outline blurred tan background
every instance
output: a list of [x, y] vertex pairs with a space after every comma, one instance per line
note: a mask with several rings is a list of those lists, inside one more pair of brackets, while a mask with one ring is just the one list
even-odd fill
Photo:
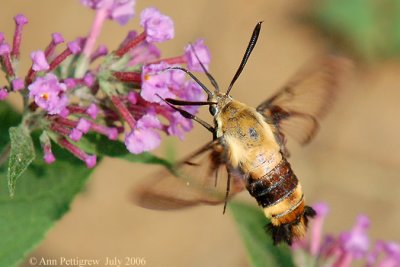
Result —
[[[358, 214], [363, 213], [371, 218], [371, 240], [390, 239], [400, 241], [400, 163], [399, 117], [400, 113], [400, 63], [390, 60], [380, 63], [364, 65], [356, 63], [356, 68], [335, 108], [322, 123], [321, 131], [313, 142], [305, 148], [290, 142], [291, 162], [295, 172], [302, 182], [308, 203], [326, 201], [331, 208], [325, 230], [331, 233], [337, 233], [350, 228]], [[87, 259], [142, 257], [146, 258], [146, 266], [247, 266], [246, 255], [235, 225], [230, 215], [222, 215], [222, 207], [201, 207], [179, 212], [157, 212], [136, 207], [128, 199], [133, 185], [155, 171], [157, 167], [130, 163], [113, 159], [105, 159], [93, 174], [85, 192], [81, 193], [72, 204], [71, 209], [48, 234], [45, 240], [38, 246], [33, 255], [50, 259], [61, 257]], [[326, 41], [313, 31], [295, 22], [293, 15], [307, 2], [253, 0], [249, 1], [210, 0], [176, 1], [147, 0], [138, 2], [136, 9], [137, 14], [145, 7], [154, 5], [175, 21], [176, 39], [160, 45], [164, 57], [180, 55], [187, 43], [200, 37], [204, 38], [212, 53], [211, 71], [224, 89], [228, 85], [240, 61], [255, 23], [263, 19], [263, 29], [257, 46], [244, 72], [236, 84], [232, 96], [254, 107], [278, 88], [303, 64], [327, 49]], [[20, 12], [28, 17], [29, 23], [24, 30], [22, 50], [24, 69], [28, 68], [30, 51], [46, 47], [52, 32], [61, 32], [67, 41], [88, 34], [94, 12], [80, 5], [77, 0], [64, 1], [44, 0], [27, 1], [15, 0], [0, 0], [0, 30], [5, 31], [7, 38], [12, 38], [13, 16]], [[111, 49], [116, 47], [130, 29], [139, 29], [137, 17], [126, 26], [122, 27], [113, 22], [107, 22], [99, 40]], [[177, 155], [182, 156], [209, 140], [210, 136], [203, 128], [197, 125], [184, 142], [173, 140], [177, 148]], [[206, 110], [201, 113], [201, 117], [211, 119]], [[162, 156], [166, 149], [162, 147], [156, 152]], [[245, 191], [241, 196], [253, 202]]]

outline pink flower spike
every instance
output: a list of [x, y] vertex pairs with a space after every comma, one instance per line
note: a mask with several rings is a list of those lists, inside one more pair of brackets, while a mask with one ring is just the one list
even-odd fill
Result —
[[379, 267], [398, 267], [400, 264], [400, 244], [393, 242], [382, 242], [381, 246], [382, 246], [383, 253], [384, 251], [386, 257], [383, 258], [379, 265]]
[[99, 111], [99, 110], [96, 104], [92, 103], [92, 105], [91, 103], [87, 109], [86, 108], [86, 112], [92, 119], [96, 119], [97, 115]]
[[36, 51], [32, 52], [31, 52], [30, 56], [33, 62], [32, 67], [33, 70], [37, 72], [38, 71], [44, 71], [49, 69], [49, 65], [46, 59], [45, 53], [43, 51], [39, 50]]
[[162, 14], [158, 9], [154, 8], [145, 8], [141, 13], [140, 24], [144, 29], [146, 33], [146, 42], [163, 42], [172, 39], [174, 36], [174, 26], [173, 22], [171, 18], [167, 16]]
[[366, 255], [369, 248], [369, 239], [367, 234], [367, 230], [370, 223], [368, 218], [364, 215], [359, 215], [357, 218], [356, 224], [350, 232], [346, 232], [342, 233], [339, 237], [340, 246], [342, 250], [342, 253], [338, 260], [335, 262], [334, 266], [347, 266], [351, 263], [352, 259], [358, 259], [363, 257]]
[[23, 89], [24, 89], [25, 85], [24, 86], [24, 82], [21, 78], [17, 78], [11, 81], [12, 85], [13, 91], [19, 91]]
[[61, 34], [59, 33], [53, 33], [52, 36], [52, 40], [45, 50], [44, 52], [45, 56], [47, 59], [52, 56], [57, 45], [64, 42], [64, 40]]
[[318, 255], [320, 249], [322, 238], [322, 231], [323, 225], [325, 218], [329, 211], [329, 208], [326, 203], [320, 203], [314, 204], [313, 207], [317, 214], [316, 216], [312, 222], [311, 232], [310, 245], [310, 251], [311, 255]]
[[22, 29], [24, 25], [28, 23], [28, 21], [27, 19], [24, 15], [20, 14], [19, 14], [14, 17], [14, 19], [16, 24], [16, 28], [14, 33], [13, 44], [13, 48], [11, 54], [14, 57], [18, 58], [20, 50], [19, 52], [21, 42], [22, 34]]
[[77, 129], [83, 133], [85, 133], [85, 134], [90, 130], [91, 124], [90, 122], [82, 118], [81, 119], [80, 118], [76, 127], [76, 129]]
[[10, 54], [10, 48], [8, 44], [6, 43], [4, 43], [0, 45], [0, 55], [3, 61], [7, 74], [9, 77], [13, 77], [14, 76], [14, 72], [11, 61]]
[[4, 89], [0, 89], [0, 101], [2, 101], [6, 99], [8, 95], [8, 91], [7, 90], [3, 88]]
[[204, 43], [204, 39], [200, 39], [193, 43], [194, 44], [189, 44], [185, 49], [185, 56], [187, 64], [187, 68], [191, 71], [203, 71], [199, 62], [199, 59], [201, 63], [202, 63], [206, 70], [208, 70], [208, 67], [211, 60], [210, 52], [208, 48]]
[[5, 39], [4, 34], [3, 32], [0, 32], [0, 44], [2, 44], [3, 43]]

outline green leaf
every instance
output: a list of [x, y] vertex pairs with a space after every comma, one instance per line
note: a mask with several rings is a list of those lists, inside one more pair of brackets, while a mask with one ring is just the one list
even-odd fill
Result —
[[[88, 169], [83, 163], [64, 150], [57, 146], [53, 146], [53, 151], [57, 159], [56, 162], [50, 165], [46, 165], [40, 157], [33, 161], [27, 170], [23, 173], [18, 181], [18, 192], [13, 199], [9, 198], [7, 183], [6, 166], [0, 164], [0, 266], [17, 266], [20, 261], [43, 239], [46, 233], [54, 224], [59, 219], [68, 211], [70, 204], [73, 199], [83, 188], [92, 170]], [[16, 116], [9, 106], [4, 103], [0, 103], [0, 118], [2, 118], [0, 125], [0, 133], [7, 132], [8, 128], [16, 124]], [[3, 147], [8, 143], [9, 139], [8, 135], [0, 134], [0, 143]], [[37, 153], [40, 154], [39, 148], [38, 137], [34, 136], [33, 140]], [[3, 115], [8, 113], [10, 117]]]
[[155, 164], [162, 165], [167, 168], [171, 168], [171, 163], [166, 160], [151, 154], [147, 152], [136, 155], [129, 152], [123, 143], [119, 141], [112, 141], [104, 136], [100, 135], [89, 134], [82, 138], [81, 140], [77, 145], [89, 153], [93, 153], [102, 156], [106, 156], [118, 158], [133, 162], [149, 164]]
[[0, 101], [0, 129], [2, 129], [0, 132], [0, 151], [3, 151], [10, 142], [9, 137], [8, 127], [15, 126], [17, 126], [21, 121], [21, 115], [13, 109], [11, 107], [7, 102], [2, 101], [1, 103]]
[[229, 208], [238, 226], [241, 236], [246, 248], [250, 263], [250, 266], [257, 267], [263, 267], [267, 266], [272, 267], [278, 266], [287, 267], [295, 266], [289, 249], [285, 243], [277, 246], [273, 245], [271, 236], [265, 232], [265, 226], [268, 222], [265, 216], [262, 212], [262, 209], [236, 201], [234, 201], [229, 204]]
[[11, 143], [11, 147], [9, 159], [8, 169], [7, 176], [9, 191], [11, 196], [14, 196], [15, 190], [16, 181], [23, 173], [28, 167], [35, 158], [35, 152], [32, 139], [27, 129], [26, 129], [21, 126], [17, 127], [13, 127], [9, 128], [9, 132]]

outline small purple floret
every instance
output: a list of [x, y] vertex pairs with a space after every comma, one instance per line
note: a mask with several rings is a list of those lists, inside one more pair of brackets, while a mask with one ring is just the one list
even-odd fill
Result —
[[17, 78], [11, 81], [12, 85], [13, 91], [19, 91], [23, 89], [24, 89], [25, 85], [24, 87], [24, 82], [21, 78]]
[[92, 103], [86, 110], [86, 112], [92, 119], [96, 119], [97, 115], [99, 111], [99, 110], [96, 104]]
[[50, 164], [54, 162], [55, 161], [55, 157], [51, 151], [49, 152], [51, 153], [45, 153], [44, 155], [44, 159], [45, 163]]
[[152, 129], [134, 129], [131, 133], [127, 134], [125, 140], [125, 144], [127, 148], [131, 153], [135, 154], [139, 154], [143, 152], [152, 150], [156, 148], [160, 145], [161, 142], [161, 138], [159, 134], [156, 130]]
[[72, 129], [69, 135], [70, 139], [76, 142], [80, 140], [82, 138], [83, 134], [81, 131], [75, 128], [73, 129]]
[[52, 40], [53, 44], [55, 44], [56, 45], [64, 42], [64, 40], [63, 36], [59, 33], [53, 33], [52, 36]]
[[135, 0], [121, 0], [119, 1], [114, 1], [114, 3], [111, 10], [110, 11], [110, 18], [116, 21], [121, 25], [125, 25], [134, 15], [134, 10], [136, 2]]
[[80, 52], [81, 50], [81, 45], [80, 47], [79, 41], [72, 41], [67, 44], [68, 48], [71, 52], [72, 54], [76, 54]]
[[[188, 45], [185, 49], [185, 56], [187, 63], [187, 68], [192, 71], [203, 71], [199, 62], [199, 59], [202, 64], [203, 64], [207, 71], [211, 60], [210, 52], [208, 48], [204, 43], [204, 39], [199, 39], [191, 45]], [[197, 54], [198, 60], [196, 57]]]
[[139, 64], [155, 61], [160, 58], [161, 54], [160, 50], [153, 44], [146, 42], [144, 42], [139, 45], [133, 48], [129, 53], [130, 54], [132, 59], [128, 64], [128, 66], [133, 66]]
[[70, 113], [71, 112], [67, 109], [69, 108], [64, 108], [60, 111], [59, 115], [64, 118], [66, 118]]
[[48, 111], [49, 114], [60, 114], [65, 110], [68, 103], [68, 99], [64, 92], [66, 89], [66, 85], [59, 82], [57, 76], [51, 73], [47, 73], [44, 77], [38, 77], [33, 83], [28, 86], [30, 93], [30, 97], [34, 98], [35, 103], [40, 107]]
[[85, 160], [84, 160], [88, 168], [92, 168], [96, 165], [97, 159], [96, 155], [90, 155], [86, 157]]
[[150, 102], [157, 103], [164, 103], [159, 97], [166, 98], [173, 98], [176, 96], [169, 90], [169, 85], [171, 82], [171, 75], [170, 71], [164, 71], [167, 67], [171, 67], [167, 64], [162, 62], [158, 64], [144, 65], [142, 71], [142, 84], [141, 97], [146, 100]]
[[131, 91], [129, 92], [127, 97], [129, 102], [134, 105], [136, 104], [138, 100], [138, 96], [136, 92], [133, 92]]
[[77, 129], [83, 133], [87, 133], [90, 129], [90, 125], [91, 126], [90, 122], [84, 119], [84, 118], [80, 118], [78, 123], [76, 127], [76, 129]]
[[88, 87], [92, 87], [94, 84], [95, 80], [95, 76], [93, 74], [89, 73], [88, 73], [84, 76], [83, 80], [84, 84]]
[[167, 129], [168, 134], [177, 136], [180, 140], [184, 140], [184, 133], [189, 131], [193, 128], [193, 124], [191, 120], [185, 118], [178, 112], [174, 112], [171, 117], [170, 119], [169, 117], [170, 124], [168, 128]]
[[4, 100], [6, 99], [8, 95], [8, 91], [7, 90], [3, 88], [4, 89], [0, 89], [0, 101]]
[[162, 128], [161, 123], [155, 115], [147, 114], [137, 121], [137, 128], [133, 129], [131, 133], [127, 134], [125, 140], [125, 144], [127, 148], [131, 153], [135, 154], [139, 154], [146, 151], [152, 150], [159, 146], [161, 142], [161, 138], [157, 130]]
[[28, 23], [28, 21], [26, 17], [22, 14], [19, 14], [15, 16], [14, 19], [15, 23], [18, 25], [23, 25]]
[[126, 24], [134, 15], [134, 8], [137, 0], [79, 0], [82, 4], [96, 10], [106, 10], [109, 18], [116, 21], [122, 25]]
[[315, 211], [316, 211], [318, 217], [319, 216], [326, 216], [328, 214], [329, 210], [329, 208], [327, 204], [322, 202], [318, 202], [320, 203], [317, 203], [312, 206]]
[[44, 71], [49, 69], [49, 65], [47, 61], [46, 57], [43, 51], [39, 50], [33, 52], [31, 52], [30, 56], [33, 62], [32, 67], [33, 70], [36, 71]]
[[76, 79], [72, 78], [67, 78], [63, 80], [63, 82], [67, 87], [68, 89], [72, 89], [76, 87], [77, 85]]
[[110, 140], [117, 140], [118, 136], [119, 132], [118, 134], [118, 129], [116, 128], [109, 128], [109, 130], [107, 136]]
[[140, 21], [141, 26], [145, 29], [146, 35], [146, 42], [163, 42], [172, 39], [174, 36], [174, 26], [173, 22], [171, 18], [167, 16], [162, 14], [158, 9], [151, 7], [153, 8], [147, 8], [142, 11]]
[[352, 230], [349, 232], [342, 233], [339, 238], [343, 248], [347, 253], [351, 253], [354, 258], [360, 258], [366, 255], [369, 247], [369, 239], [367, 233], [368, 228], [370, 223], [369, 218], [363, 215], [359, 215], [357, 219], [356, 223]]
[[91, 56], [91, 61], [93, 61], [102, 56], [104, 56], [108, 54], [108, 50], [106, 46], [105, 45], [101, 45], [96, 49], [97, 50], [93, 52]]

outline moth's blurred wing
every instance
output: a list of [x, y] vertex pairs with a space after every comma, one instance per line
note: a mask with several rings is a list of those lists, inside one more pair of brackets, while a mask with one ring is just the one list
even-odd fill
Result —
[[322, 118], [329, 110], [337, 95], [340, 88], [340, 84], [343, 79], [344, 74], [350, 65], [350, 61], [346, 58], [334, 56], [329, 56], [318, 60], [309, 64], [299, 72], [280, 90], [270, 98], [259, 105], [257, 109], [266, 119], [269, 123], [273, 123], [284, 135], [289, 135], [302, 144], [308, 143], [314, 136], [318, 128], [318, 120]]
[[[171, 170], [165, 169], [150, 178], [145, 180], [135, 189], [134, 198], [137, 205], [151, 209], [163, 210], [180, 209], [201, 204], [216, 205], [224, 202], [226, 194], [228, 175], [222, 147], [217, 140], [209, 143], [188, 157], [173, 166]], [[230, 195], [243, 190], [242, 177], [236, 170], [232, 170], [231, 173]]]

